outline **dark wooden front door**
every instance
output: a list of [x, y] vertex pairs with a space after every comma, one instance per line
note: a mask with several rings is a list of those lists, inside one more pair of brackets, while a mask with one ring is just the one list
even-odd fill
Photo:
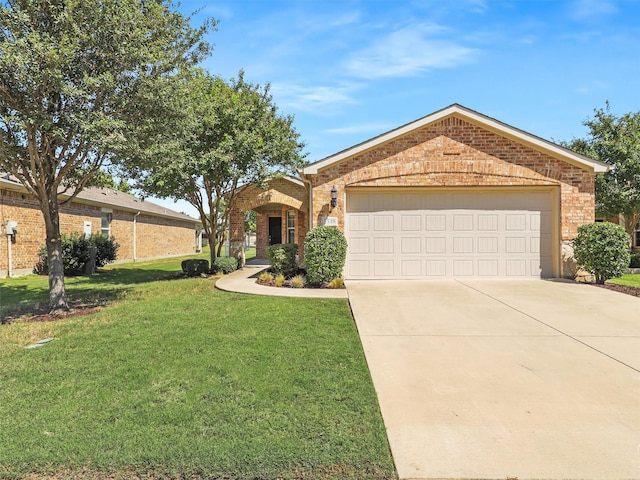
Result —
[[282, 217], [269, 217], [269, 245], [280, 244], [282, 243]]

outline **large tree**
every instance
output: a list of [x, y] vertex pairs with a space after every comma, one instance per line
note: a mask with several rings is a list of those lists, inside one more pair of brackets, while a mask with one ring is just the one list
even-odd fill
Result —
[[210, 48], [202, 37], [216, 23], [209, 19], [199, 28], [191, 28], [189, 19], [174, 11], [170, 0], [11, 0], [0, 2], [0, 171], [11, 172], [37, 199], [44, 217], [49, 270], [50, 311], [68, 310], [64, 285], [59, 214], [62, 193], [67, 193], [69, 202], [87, 185], [102, 167], [123, 158], [140, 158], [141, 152], [181, 113], [173, 100], [180, 77], [209, 53]]
[[609, 171], [596, 177], [596, 209], [599, 215], [606, 217], [616, 216], [622, 213], [625, 223], [625, 229], [630, 236], [640, 220], [640, 112], [628, 113], [618, 117], [611, 112], [608, 102], [604, 109], [596, 109], [593, 118], [585, 120], [584, 125], [589, 128], [589, 134], [585, 138], [575, 139], [565, 145], [578, 152], [613, 166]]
[[134, 177], [140, 179], [139, 187], [152, 195], [187, 201], [197, 208], [211, 247], [211, 263], [216, 259], [215, 245], [221, 236], [219, 229], [228, 227], [228, 216], [234, 205], [237, 187], [247, 184], [263, 184], [268, 178], [285, 173], [293, 173], [304, 164], [303, 145], [293, 125], [293, 117], [280, 114], [269, 92], [269, 88], [245, 82], [243, 72], [229, 82], [201, 71], [196, 71], [183, 96], [184, 111], [189, 111], [191, 120], [187, 119], [175, 127], [174, 137], [163, 141], [162, 145], [172, 145], [171, 156], [163, 162], [151, 160], [149, 168], [136, 170]]

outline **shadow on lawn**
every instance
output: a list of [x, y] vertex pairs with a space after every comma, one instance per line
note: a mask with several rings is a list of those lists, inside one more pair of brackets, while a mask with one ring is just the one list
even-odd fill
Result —
[[[104, 306], [125, 297], [128, 292], [133, 289], [132, 285], [161, 281], [176, 280], [184, 277], [181, 272], [169, 272], [165, 270], [121, 268], [114, 268], [106, 270], [100, 270], [91, 276], [65, 276], [65, 285], [69, 307], [74, 310], [89, 310]], [[14, 284], [10, 281], [3, 282], [0, 309], [0, 324], [6, 324], [26, 317], [43, 315], [48, 313], [48, 294], [46, 276], [43, 276], [44, 284], [43, 288], [35, 288], [31, 285], [19, 284]]]

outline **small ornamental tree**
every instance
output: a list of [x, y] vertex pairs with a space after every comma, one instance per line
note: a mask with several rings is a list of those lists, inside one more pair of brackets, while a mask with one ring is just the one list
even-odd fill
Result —
[[334, 227], [315, 227], [306, 234], [304, 245], [304, 259], [309, 282], [317, 285], [329, 282], [337, 278], [341, 278], [346, 259], [347, 242], [342, 232]]
[[599, 222], [583, 225], [578, 228], [578, 235], [573, 243], [574, 253], [577, 264], [583, 269], [594, 275], [597, 284], [604, 284], [606, 280], [623, 275], [630, 264], [629, 240], [628, 235], [623, 227], [609, 222]]

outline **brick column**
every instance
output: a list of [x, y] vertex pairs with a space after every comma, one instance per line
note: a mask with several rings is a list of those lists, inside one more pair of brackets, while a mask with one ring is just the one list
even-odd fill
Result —
[[262, 259], [266, 258], [266, 251], [268, 244], [268, 216], [263, 214], [257, 214], [256, 219], [256, 258], [260, 258]]
[[229, 226], [230, 231], [229, 235], [230, 249], [230, 256], [237, 258], [240, 269], [245, 266], [245, 252], [244, 248], [245, 242], [244, 213], [240, 209], [233, 208], [230, 213], [229, 218]]

